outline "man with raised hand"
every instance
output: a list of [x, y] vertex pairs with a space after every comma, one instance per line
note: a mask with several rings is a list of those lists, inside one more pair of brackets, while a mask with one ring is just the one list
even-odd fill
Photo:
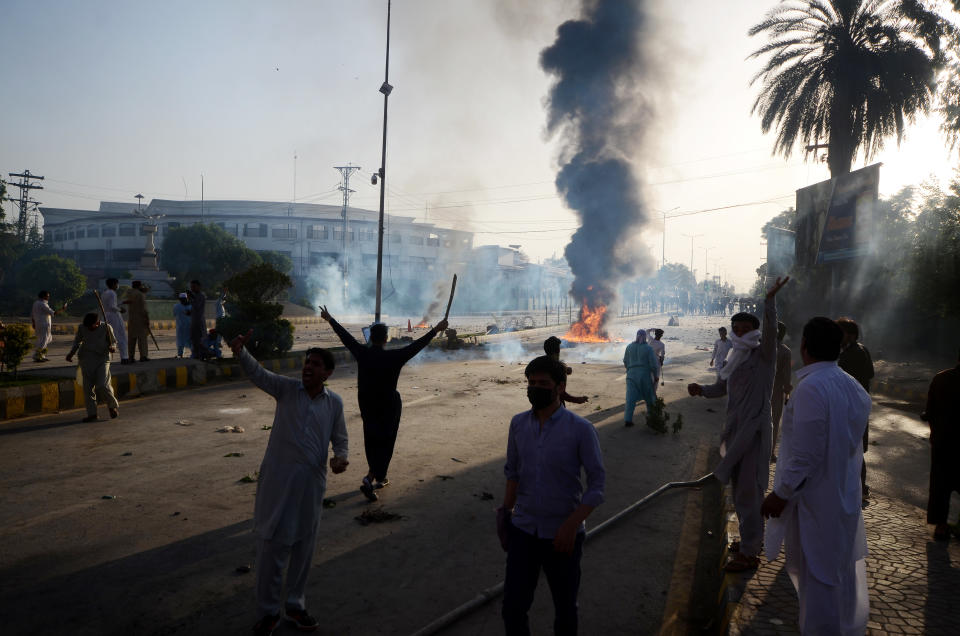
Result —
[[[315, 631], [320, 623], [306, 611], [305, 588], [315, 548], [325, 489], [328, 449], [332, 444], [334, 455], [329, 461], [333, 473], [342, 473], [348, 465], [348, 443], [342, 399], [323, 385], [336, 367], [333, 355], [325, 349], [311, 348], [306, 353], [300, 379], [284, 377], [264, 369], [244, 347], [252, 333], [251, 329], [245, 336], [238, 336], [230, 342], [230, 347], [253, 384], [275, 398], [277, 406], [267, 448], [260, 468], [254, 515], [254, 531], [257, 535], [256, 596], [258, 619], [253, 632], [258, 636], [269, 636], [279, 622], [282, 606], [285, 619], [293, 623], [302, 631]], [[287, 569], [285, 602], [281, 593], [285, 569]]]
[[727, 418], [721, 437], [721, 459], [713, 471], [722, 484], [731, 481], [734, 506], [738, 518], [740, 539], [724, 569], [734, 572], [756, 569], [759, 565], [759, 555], [763, 538], [763, 520], [760, 509], [769, 480], [769, 461], [771, 454], [771, 402], [777, 354], [777, 316], [775, 295], [790, 280], [778, 278], [766, 295], [762, 328], [759, 320], [752, 314], [741, 312], [731, 317], [733, 349], [715, 384], [707, 385], [691, 384], [687, 386], [690, 395], [711, 398], [727, 396]]

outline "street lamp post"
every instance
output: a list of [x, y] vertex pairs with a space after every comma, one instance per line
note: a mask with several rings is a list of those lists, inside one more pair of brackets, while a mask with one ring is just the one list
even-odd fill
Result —
[[377, 264], [376, 277], [376, 294], [375, 321], [379, 323], [381, 316], [382, 266], [384, 227], [385, 189], [385, 171], [387, 132], [388, 98], [394, 88], [388, 83], [389, 71], [390, 16], [392, 0], [388, 0], [387, 29], [385, 65], [385, 76], [384, 81], [379, 90], [384, 95], [383, 116], [382, 157], [378, 174], [374, 176], [374, 184], [379, 175], [380, 185], [379, 211]]

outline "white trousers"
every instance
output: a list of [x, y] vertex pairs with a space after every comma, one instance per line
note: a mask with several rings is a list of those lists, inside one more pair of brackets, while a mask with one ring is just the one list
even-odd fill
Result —
[[797, 515], [793, 517], [786, 530], [785, 545], [787, 571], [798, 593], [800, 631], [805, 636], [862, 636], [866, 631], [866, 626], [869, 616], [869, 601], [865, 560], [852, 561], [842, 570], [839, 584], [834, 586], [823, 583], [814, 576], [807, 566], [800, 542]]
[[258, 617], [278, 615], [284, 604], [282, 596], [283, 573], [287, 568], [286, 585], [287, 592], [285, 604], [286, 608], [305, 610], [305, 588], [313, 557], [317, 535], [317, 528], [313, 533], [292, 545], [286, 545], [259, 537], [257, 542], [256, 579], [256, 598]]
[[126, 330], [122, 316], [118, 313], [110, 312], [105, 315], [107, 315], [107, 322], [113, 330], [117, 343], [117, 349], [120, 354], [122, 360], [129, 359]]

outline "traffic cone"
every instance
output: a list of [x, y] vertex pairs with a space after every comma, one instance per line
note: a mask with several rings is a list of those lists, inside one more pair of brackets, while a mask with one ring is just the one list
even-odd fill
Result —
[[409, 318], [408, 321], [408, 332], [413, 332], [411, 320]]

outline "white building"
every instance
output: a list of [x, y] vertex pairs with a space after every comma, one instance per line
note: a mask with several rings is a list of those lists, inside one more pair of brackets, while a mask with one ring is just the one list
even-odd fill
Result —
[[[275, 251], [289, 256], [293, 262], [293, 276], [308, 276], [311, 267], [331, 261], [339, 264], [346, 253], [349, 272], [358, 275], [376, 271], [378, 212], [353, 208], [348, 209], [346, 240], [340, 206], [299, 203], [246, 201], [176, 201], [155, 199], [141, 212], [154, 218], [159, 230], [155, 240], [162, 268], [162, 242], [169, 229], [200, 223], [213, 223], [240, 239], [254, 251]], [[108, 273], [137, 267], [146, 239], [142, 227], [146, 221], [134, 213], [138, 206], [128, 203], [102, 202], [96, 211], [42, 207], [45, 241], [62, 256], [73, 259], [88, 275], [101, 277]], [[471, 232], [440, 228], [430, 223], [415, 223], [413, 217], [388, 216], [385, 220], [384, 268], [416, 277], [428, 278], [438, 265], [467, 260], [474, 239]]]

